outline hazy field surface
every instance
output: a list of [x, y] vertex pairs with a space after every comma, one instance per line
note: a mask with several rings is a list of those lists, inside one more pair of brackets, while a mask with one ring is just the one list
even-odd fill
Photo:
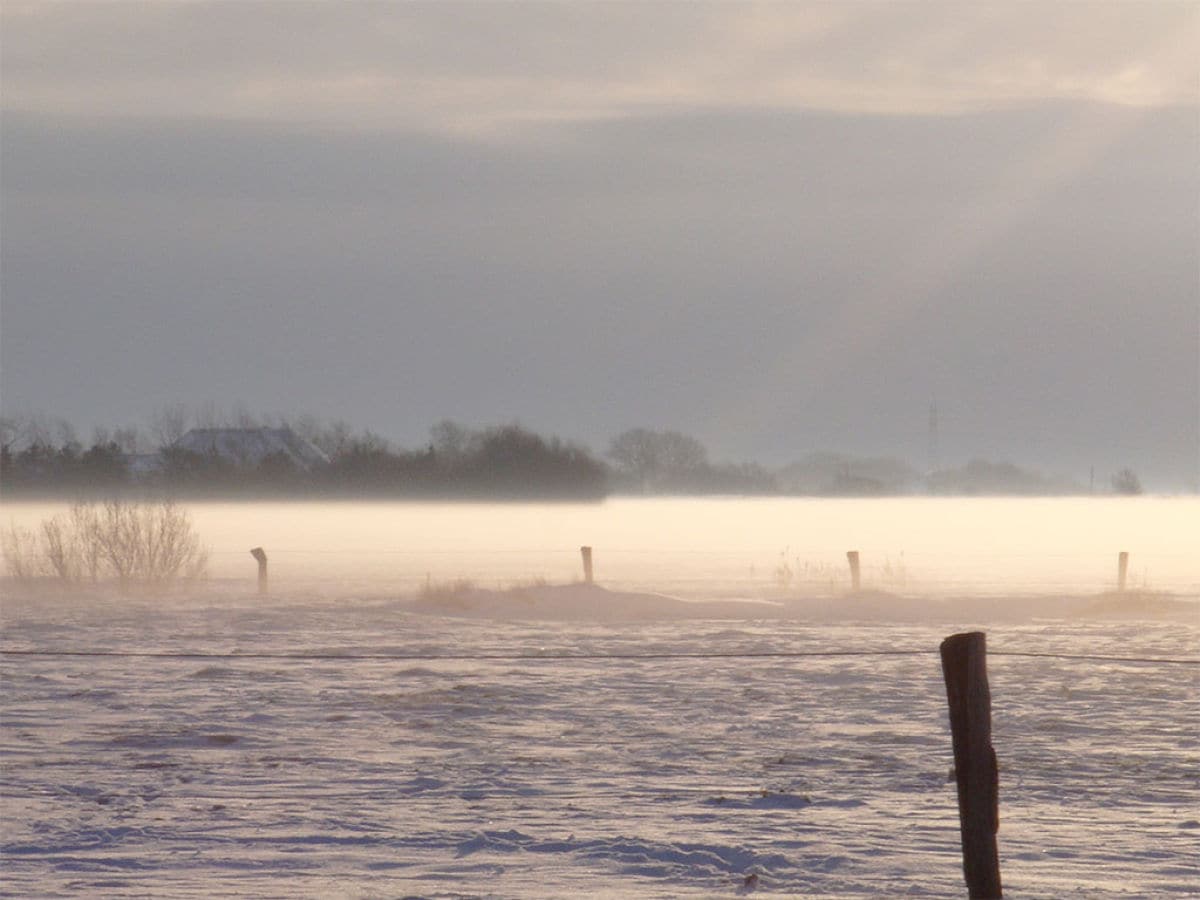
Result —
[[[272, 585], [332, 597], [367, 594], [389, 596], [417, 589], [426, 582], [468, 578], [490, 588], [538, 578], [558, 582], [580, 578], [579, 546], [594, 546], [597, 580], [614, 588], [662, 591], [687, 598], [826, 595], [849, 588], [845, 551], [861, 551], [864, 588], [927, 596], [1091, 594], [1115, 587], [1117, 552], [1130, 552], [1130, 586], [1200, 597], [1200, 570], [1194, 537], [1200, 524], [1200, 497], [812, 499], [808, 498], [614, 499], [599, 503], [215, 503], [186, 505], [201, 537], [211, 550], [211, 574], [217, 581], [252, 586], [257, 567], [248, 550], [261, 545], [269, 554]], [[0, 503], [0, 527], [13, 522], [29, 526], [67, 507], [63, 504]]]
[[[413, 612], [409, 594], [366, 579], [339, 591], [342, 557], [294, 574], [302, 555], [274, 554], [272, 596], [254, 596], [251, 535], [268, 531], [302, 551], [309, 539], [367, 550], [415, 546], [427, 566], [460, 542], [463, 569], [488, 584], [542, 574], [553, 582], [577, 576], [577, 528], [597, 545], [598, 573], [623, 565], [621, 587], [687, 593], [690, 598], [771, 597], [784, 604], [810, 589], [769, 570], [783, 550], [766, 545], [777, 528], [747, 525], [778, 506], [757, 501], [626, 501], [594, 507], [426, 507], [424, 531], [411, 507], [321, 507], [321, 522], [296, 516], [305, 506], [196, 507], [194, 517], [223, 569], [216, 583], [162, 598], [23, 592], [8, 585], [1, 610], [4, 649], [224, 654], [208, 657], [4, 656], [0, 742], [3, 764], [0, 889], [13, 896], [487, 896], [638, 895], [963, 896], [951, 754], [937, 646], [945, 635], [975, 626], [988, 631], [996, 751], [1001, 762], [1001, 865], [1008, 897], [1194, 897], [1200, 884], [1200, 666], [1062, 656], [1180, 659], [1200, 657], [1200, 622], [1189, 605], [1162, 608], [1107, 600], [1096, 616], [1078, 610], [1112, 583], [1117, 548], [1148, 559], [1144, 584], [1190, 604], [1197, 575], [1172, 530], [1196, 510], [1193, 501], [1146, 500], [1129, 503], [1079, 501], [1027, 506], [1028, 528], [992, 534], [989, 553], [971, 548], [1008, 501], [934, 503], [938, 517], [916, 515], [926, 502], [779, 503], [786, 515], [824, 512], [824, 529], [801, 515], [789, 554], [838, 568], [822, 617], [704, 620], [648, 616], [639, 621], [473, 619]], [[941, 559], [941, 591], [894, 585], [906, 622], [840, 595], [844, 551], [855, 530], [864, 554], [902, 549], [907, 561]], [[631, 551], [670, 522], [669, 574]], [[1071, 520], [1075, 527], [1055, 569], [1034, 551]], [[848, 651], [840, 657], [714, 657], [726, 653]], [[1031, 558], [1006, 587], [990, 563]], [[566, 544], [543, 572], [517, 569], [541, 552]], [[626, 554], [600, 551], [627, 531]], [[854, 655], [879, 650], [919, 650], [917, 655]], [[433, 577], [460, 575], [449, 557]], [[419, 568], [385, 576], [423, 581]], [[1041, 567], [1059, 578], [1039, 586]]]

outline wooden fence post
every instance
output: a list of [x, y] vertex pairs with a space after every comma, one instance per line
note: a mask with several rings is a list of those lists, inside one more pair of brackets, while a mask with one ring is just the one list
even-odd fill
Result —
[[255, 558], [258, 563], [258, 593], [261, 595], [266, 595], [268, 590], [267, 557], [262, 547], [257, 547], [250, 550], [251, 555]]
[[847, 551], [846, 555], [849, 565], [851, 577], [852, 590], [856, 592], [860, 591], [861, 587], [861, 579], [859, 551]]
[[592, 546], [581, 546], [580, 549], [584, 574], [584, 584], [593, 584], [593, 571], [592, 550]]
[[1126, 591], [1127, 579], [1129, 556], [1128, 552], [1120, 551], [1118, 559], [1118, 592], [1123, 593]]
[[965, 878], [970, 898], [1001, 898], [1002, 894], [996, 838], [998, 827], [998, 767], [991, 741], [990, 695], [986, 667], [986, 637], [981, 631], [950, 636], [940, 644], [940, 653], [946, 687], [952, 736]]

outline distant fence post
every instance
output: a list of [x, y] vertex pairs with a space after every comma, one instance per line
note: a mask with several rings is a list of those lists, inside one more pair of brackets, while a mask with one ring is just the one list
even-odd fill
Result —
[[990, 693], [986, 668], [986, 637], [981, 631], [950, 636], [941, 643], [940, 652], [947, 695], [952, 736], [965, 878], [970, 898], [1001, 898], [1002, 894], [996, 838], [998, 827], [998, 767], [991, 739]]
[[593, 571], [592, 546], [580, 546], [584, 576], [584, 582], [589, 585], [593, 583]]
[[1118, 559], [1118, 592], [1123, 593], [1126, 591], [1127, 579], [1129, 556], [1128, 552], [1120, 551]]
[[861, 589], [861, 573], [860, 568], [859, 551], [847, 551], [846, 555], [849, 565], [851, 577], [852, 590], [856, 592]]
[[268, 590], [267, 556], [262, 547], [257, 547], [250, 550], [251, 555], [255, 558], [258, 564], [258, 592], [261, 596], [267, 594]]

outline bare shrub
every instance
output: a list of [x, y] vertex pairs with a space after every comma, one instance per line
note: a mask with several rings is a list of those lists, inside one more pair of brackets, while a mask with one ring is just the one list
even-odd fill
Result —
[[1111, 482], [1114, 493], [1127, 496], [1141, 495], [1143, 490], [1140, 480], [1134, 471], [1128, 468], [1123, 468], [1112, 476]]
[[169, 501], [149, 504], [112, 500], [99, 504], [75, 504], [67, 515], [44, 520], [37, 534], [13, 526], [3, 537], [0, 546], [10, 574], [19, 580], [49, 578], [68, 583], [114, 578], [121, 587], [165, 587], [180, 579], [191, 580], [204, 576], [208, 555], [191, 526], [189, 515]]
[[71, 583], [87, 580], [96, 581], [100, 576], [100, 562], [97, 544], [90, 537], [87, 528], [88, 507], [77, 502], [66, 516], [58, 516], [42, 521], [40, 530], [41, 542], [40, 552], [50, 570], [50, 576], [64, 582]]
[[28, 529], [13, 525], [0, 534], [0, 553], [10, 576], [19, 582], [32, 582], [53, 576], [53, 569], [39, 543], [37, 535]]
[[80, 581], [82, 573], [80, 563], [80, 545], [79, 536], [64, 523], [61, 518], [57, 517], [41, 522], [42, 555], [58, 579], [67, 582]]
[[460, 578], [447, 581], [433, 581], [428, 578], [418, 591], [418, 598], [425, 600], [442, 599], [471, 592], [477, 589], [475, 582], [466, 578]]
[[466, 607], [467, 597], [478, 589], [473, 580], [461, 578], [445, 582], [431, 580], [427, 577], [426, 581], [418, 591], [417, 596], [418, 603], [425, 606], [434, 606], [453, 609]]

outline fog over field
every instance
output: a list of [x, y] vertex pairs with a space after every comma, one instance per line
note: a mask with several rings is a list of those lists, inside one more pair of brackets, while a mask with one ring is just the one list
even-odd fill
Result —
[[[496, 589], [539, 583], [563, 586], [582, 579], [580, 546], [593, 547], [597, 583], [616, 589], [657, 592], [689, 600], [837, 597], [851, 590], [846, 551], [860, 551], [864, 588], [902, 598], [939, 604], [986, 597], [1018, 607], [1024, 617], [1045, 603], [1047, 612], [1062, 612], [1062, 603], [1092, 600], [1117, 587], [1117, 553], [1129, 552], [1128, 588], [1184, 599], [1200, 599], [1200, 572], [1193, 546], [1200, 501], [1193, 497], [962, 498], [614, 498], [603, 502], [499, 503], [457, 502], [191, 502], [181, 505], [209, 556], [207, 571], [213, 591], [252, 590], [257, 567], [248, 550], [262, 546], [270, 559], [271, 584], [282, 592], [336, 598], [356, 595], [393, 598], [410, 596], [430, 582], [442, 586], [465, 578], [481, 588]], [[36, 531], [42, 521], [70, 513], [68, 501], [0, 503], [0, 523]]]

